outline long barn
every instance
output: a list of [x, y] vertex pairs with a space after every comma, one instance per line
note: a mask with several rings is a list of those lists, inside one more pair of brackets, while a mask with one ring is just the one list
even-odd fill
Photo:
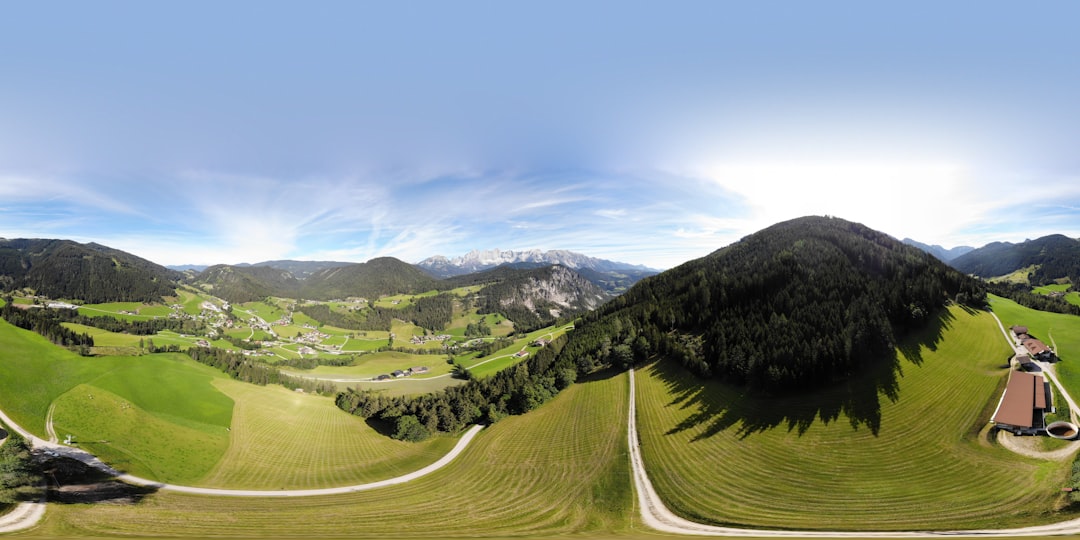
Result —
[[998, 427], [1012, 432], [1016, 434], [1034, 434], [1045, 429], [1044, 416], [1049, 402], [1048, 395], [1049, 390], [1041, 375], [1017, 371], [1013, 371], [1002, 396], [992, 418], [992, 422]]

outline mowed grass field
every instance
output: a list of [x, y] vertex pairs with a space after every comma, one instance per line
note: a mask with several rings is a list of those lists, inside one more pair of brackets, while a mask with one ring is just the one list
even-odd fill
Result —
[[303, 395], [275, 386], [262, 387], [234, 381], [215, 369], [199, 364], [182, 354], [82, 358], [48, 342], [36, 334], [20, 330], [0, 320], [0, 406], [20, 424], [46, 439], [45, 421], [51, 405], [57, 436], [73, 435], [78, 444], [120, 470], [159, 481], [188, 485], [262, 489], [328, 487], [367, 482], [397, 476], [434, 462], [453, 446], [455, 438], [441, 437], [417, 444], [400, 443], [376, 432], [361, 419], [337, 410], [331, 398]]
[[51, 505], [42, 525], [33, 533], [48, 536], [109, 536], [268, 537], [501, 537], [580, 535], [603, 538], [631, 530], [634, 513], [626, 443], [627, 376], [622, 373], [616, 377], [577, 384], [537, 410], [523, 416], [506, 418], [481, 432], [461, 456], [445, 468], [410, 483], [377, 490], [330, 497], [239, 499], [157, 492], [136, 505]]
[[345, 413], [336, 407], [330, 398], [297, 393], [278, 386], [260, 387], [228, 379], [214, 380], [214, 385], [235, 402], [230, 444], [221, 461], [198, 485], [209, 487], [256, 489], [306, 489], [360, 484], [398, 476], [421, 468], [437, 460], [450, 450], [456, 442], [456, 437], [436, 437], [420, 443], [408, 443], [394, 440], [377, 432], [362, 419]]
[[[645, 465], [659, 494], [672, 510], [694, 521], [762, 528], [834, 530], [909, 530], [1017, 526], [1061, 520], [1073, 515], [1055, 515], [1068, 472], [1069, 462], [1039, 461], [1014, 454], [978, 435], [997, 402], [1010, 350], [991, 315], [952, 308], [940, 340], [931, 348], [921, 347], [919, 364], [902, 358], [893, 400], [876, 390], [876, 400], [853, 393], [849, 398], [842, 387], [802, 396], [779, 399], [748, 398], [742, 390], [718, 383], [704, 384], [671, 362], [660, 361], [641, 370], [637, 380], [639, 428]], [[877, 435], [864, 422], [854, 429], [849, 418], [872, 418], [876, 407], [881, 408]], [[864, 379], [850, 382], [854, 385], [874, 384]]]

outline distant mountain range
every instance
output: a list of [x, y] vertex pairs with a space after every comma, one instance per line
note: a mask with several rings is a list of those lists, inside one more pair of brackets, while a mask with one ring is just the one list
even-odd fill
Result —
[[596, 258], [565, 250], [542, 251], [537, 249], [520, 251], [494, 249], [490, 250], [473, 250], [464, 255], [450, 259], [440, 255], [432, 256], [415, 264], [433, 276], [442, 278], [473, 273], [506, 264], [530, 263], [540, 265], [559, 265], [578, 270], [585, 268], [600, 272], [615, 272], [624, 271], [657, 273], [660, 271], [641, 265], [635, 265]]
[[474, 250], [462, 256], [451, 258], [437, 255], [421, 261], [415, 265], [434, 277], [442, 279], [485, 271], [502, 266], [517, 268], [535, 268], [557, 265], [575, 270], [609, 294], [620, 294], [637, 282], [646, 277], [659, 273], [660, 271], [644, 266], [601, 259], [566, 250], [556, 250], [544, 251], [534, 249], [521, 251], [493, 249], [494, 250]]
[[940, 260], [947, 263], [958, 257], [974, 250], [972, 246], [960, 246], [949, 249], [947, 249], [939, 245], [930, 245], [908, 238], [901, 241], [905, 244], [918, 248], [934, 256]]

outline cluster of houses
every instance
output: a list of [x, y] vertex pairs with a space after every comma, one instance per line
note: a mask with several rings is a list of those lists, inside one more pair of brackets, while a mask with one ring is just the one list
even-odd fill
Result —
[[1010, 328], [1015, 337], [1016, 341], [1026, 349], [1027, 355], [1018, 354], [1017, 359], [1023, 369], [1029, 369], [1033, 358], [1040, 361], [1053, 361], [1055, 357], [1053, 350], [1040, 340], [1034, 338], [1028, 334], [1028, 328], [1025, 326], [1015, 325]]
[[429, 372], [429, 368], [425, 366], [417, 366], [404, 370], [396, 370], [388, 374], [381, 374], [373, 379], [377, 381], [384, 381], [393, 378], [397, 378], [408, 377], [414, 375], [424, 374]]
[[437, 335], [412, 336], [410, 343], [414, 345], [422, 345], [431, 342], [436, 341], [441, 342], [452, 338], [452, 336], [447, 334], [443, 334]]

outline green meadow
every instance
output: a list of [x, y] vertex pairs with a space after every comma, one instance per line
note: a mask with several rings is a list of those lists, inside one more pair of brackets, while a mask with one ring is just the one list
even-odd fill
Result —
[[329, 487], [384, 479], [418, 469], [438, 459], [454, 444], [455, 438], [439, 437], [415, 445], [392, 440], [359, 419], [335, 408], [332, 398], [299, 394], [277, 386], [262, 387], [232, 380], [220, 372], [178, 353], [135, 356], [81, 357], [49, 343], [39, 335], [0, 322], [0, 406], [20, 424], [45, 439], [50, 408], [57, 436], [72, 435], [78, 444], [118, 470], [155, 480], [186, 485], [262, 489]]
[[1080, 317], [1064, 314], [1045, 312], [1027, 308], [1007, 299], [991, 295], [990, 299], [992, 308], [1006, 328], [1016, 325], [1027, 326], [1030, 334], [1053, 347], [1061, 361], [1055, 364], [1054, 368], [1061, 382], [1075, 399], [1080, 398], [1080, 327]]
[[1041, 461], [1018, 456], [988, 440], [986, 427], [1008, 371], [1003, 366], [1011, 352], [991, 315], [951, 308], [941, 327], [905, 342], [894, 369], [887, 365], [838, 387], [797, 396], [774, 398], [748, 395], [743, 389], [696, 379], [671, 362], [657, 361], [641, 371], [638, 380], [639, 429], [644, 460], [656, 489], [672, 511], [699, 522], [766, 528], [837, 530], [892, 530], [955, 529], [1027, 525], [1068, 518], [1054, 512], [1065, 503], [1060, 491], [1067, 479], [1069, 462]]
[[1038, 294], [1048, 295], [1052, 292], [1064, 292], [1063, 300], [1071, 304], [1080, 306], [1080, 292], [1069, 290], [1073, 285], [1066, 283], [1064, 284], [1054, 284], [1036, 287], [1033, 287], [1032, 291]]
[[33, 533], [47, 536], [334, 537], [565, 537], [605, 538], [637, 531], [626, 444], [627, 376], [622, 374], [572, 386], [552, 401], [526, 415], [506, 418], [481, 432], [461, 456], [439, 471], [405, 484], [372, 491], [325, 497], [239, 499], [157, 492], [135, 505], [51, 505], [41, 526]]

